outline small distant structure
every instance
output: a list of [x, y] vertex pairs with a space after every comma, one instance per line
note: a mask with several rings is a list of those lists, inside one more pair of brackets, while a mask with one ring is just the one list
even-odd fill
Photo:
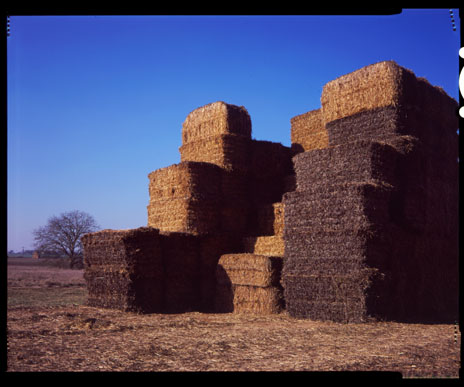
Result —
[[38, 259], [41, 258], [40, 252], [36, 250], [35, 250], [32, 255], [33, 260], [34, 259]]

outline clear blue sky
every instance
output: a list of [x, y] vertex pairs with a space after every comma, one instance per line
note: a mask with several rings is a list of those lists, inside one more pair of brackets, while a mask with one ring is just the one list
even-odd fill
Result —
[[323, 85], [331, 80], [369, 64], [384, 60], [393, 60], [444, 89], [449, 95], [458, 100], [460, 25], [458, 10], [453, 10], [457, 29], [453, 31], [449, 9], [428, 9], [424, 10], [405, 10], [399, 15], [377, 16], [10, 16], [10, 35], [7, 39], [8, 119], [7, 142], [7, 201], [8, 250], [33, 249], [32, 230], [46, 223], [50, 216], [76, 209], [92, 214], [102, 228], [134, 228], [147, 224], [148, 175], [151, 171], [180, 162], [181, 128], [185, 117], [197, 107], [219, 100], [246, 107], [252, 118], [253, 138], [290, 145], [290, 118], [320, 107], [320, 97]]

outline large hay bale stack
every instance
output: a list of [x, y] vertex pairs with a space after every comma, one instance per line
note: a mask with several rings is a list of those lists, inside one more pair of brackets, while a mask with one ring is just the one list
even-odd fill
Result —
[[456, 103], [441, 90], [393, 62], [382, 62], [341, 77], [324, 86], [321, 102], [322, 119], [329, 135], [329, 147], [299, 154], [293, 158], [297, 183], [296, 191], [285, 195], [285, 263], [282, 276], [287, 309], [294, 316], [337, 321], [364, 321], [373, 318], [413, 321], [452, 321], [457, 318], [457, 243], [458, 209], [457, 136]]
[[282, 258], [251, 254], [224, 254], [219, 260], [216, 273], [217, 277], [217, 284], [215, 304], [217, 312], [249, 313], [256, 314], [272, 314], [281, 312], [283, 307], [282, 289], [280, 283], [280, 275], [282, 268]]
[[88, 305], [92, 306], [119, 309], [126, 311], [143, 312], [156, 312], [164, 310], [164, 283], [165, 279], [162, 258], [162, 250], [158, 230], [152, 228], [143, 227], [132, 230], [103, 230], [98, 232], [86, 234], [81, 238], [84, 254], [84, 277], [86, 281], [88, 290]]

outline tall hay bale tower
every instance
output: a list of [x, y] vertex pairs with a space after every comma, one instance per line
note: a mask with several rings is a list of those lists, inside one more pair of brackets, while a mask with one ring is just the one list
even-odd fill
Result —
[[367, 66], [330, 82], [324, 86], [321, 98], [322, 108], [317, 111], [323, 122], [328, 136], [328, 147], [324, 149], [298, 145], [293, 146], [299, 153], [293, 159], [296, 176], [296, 191], [285, 195], [285, 255], [283, 278], [287, 308], [291, 316], [347, 322], [358, 322], [376, 319], [426, 322], [456, 321], [458, 313], [458, 168], [457, 103], [439, 88], [391, 61]]

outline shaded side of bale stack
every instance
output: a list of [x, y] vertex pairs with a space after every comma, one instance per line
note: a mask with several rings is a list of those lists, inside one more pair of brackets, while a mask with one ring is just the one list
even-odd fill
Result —
[[458, 139], [457, 130], [458, 126], [457, 103], [440, 88], [432, 86], [427, 80], [415, 76], [413, 72], [403, 68], [392, 62], [381, 62], [367, 67], [333, 81], [325, 86], [321, 100], [331, 145], [362, 138], [381, 139], [389, 143], [397, 142], [404, 135], [415, 137], [414, 150], [407, 155], [408, 160], [398, 172], [399, 182], [394, 203], [395, 222], [407, 232], [413, 230], [415, 234], [409, 241], [415, 248], [414, 254], [409, 256], [409, 260], [404, 259], [403, 273], [408, 278], [416, 278], [415, 287], [405, 285], [407, 280], [400, 281], [411, 300], [403, 313], [403, 319], [421, 321], [452, 321], [457, 318], [458, 270]]
[[225, 254], [239, 253], [243, 250], [242, 243], [240, 236], [232, 233], [226, 233], [224, 234], [199, 236], [200, 271], [199, 310], [203, 312], [213, 312], [215, 308], [216, 278], [216, 270], [218, 262], [221, 256]]
[[280, 276], [282, 268], [282, 258], [251, 254], [228, 254], [221, 256], [216, 269], [217, 283], [215, 305], [216, 311], [227, 313], [231, 312], [236, 313], [269, 314], [279, 313], [284, 308], [282, 293], [282, 289], [280, 283]]
[[199, 250], [199, 238], [194, 235], [188, 233], [168, 232], [160, 232], [163, 258], [165, 282], [165, 311], [175, 313], [198, 310], [200, 297], [200, 283], [201, 270]]
[[149, 174], [149, 188], [150, 200], [147, 207], [148, 215], [148, 225], [164, 231], [177, 232], [189, 232], [195, 234], [202, 234], [217, 230], [219, 224], [220, 202], [222, 171], [219, 167], [211, 164], [198, 162], [183, 162], [174, 165], [156, 170]]
[[300, 154], [294, 158], [298, 191], [285, 195], [285, 261], [283, 277], [287, 308], [294, 316], [341, 321], [365, 321], [371, 317], [409, 321], [453, 321], [457, 315], [457, 168], [456, 103], [439, 89], [392, 62], [382, 62], [362, 69], [326, 84], [321, 98], [323, 119], [329, 136], [329, 148]]
[[248, 195], [252, 206], [262, 205], [266, 203], [281, 202], [283, 193], [286, 192], [285, 180], [287, 176], [293, 173], [290, 148], [278, 143], [267, 141], [252, 140], [251, 145], [249, 168], [249, 190]]
[[158, 312], [164, 310], [164, 273], [159, 232], [152, 228], [143, 227], [132, 230], [104, 230], [84, 235], [81, 239], [84, 253], [84, 276], [88, 290], [88, 297], [87, 304], [91, 306], [120, 309], [125, 311], [144, 312]]
[[292, 156], [302, 152], [307, 152], [316, 149], [322, 149], [328, 147], [329, 143], [328, 139], [328, 135], [321, 109], [315, 109], [291, 118], [291, 144]]

